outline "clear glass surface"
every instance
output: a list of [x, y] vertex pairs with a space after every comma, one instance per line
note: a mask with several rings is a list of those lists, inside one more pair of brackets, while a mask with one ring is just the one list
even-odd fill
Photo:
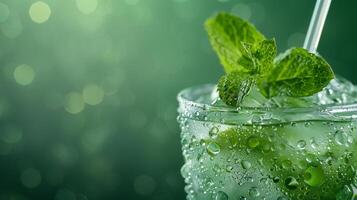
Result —
[[209, 99], [214, 85], [204, 85], [183, 90], [178, 96], [179, 106], [178, 110], [179, 114], [178, 121], [181, 128], [181, 137], [182, 149], [185, 162], [181, 171], [186, 183], [187, 199], [193, 200], [264, 199], [270, 200], [299, 199], [311, 200], [316, 199], [326, 200], [333, 199], [349, 200], [354, 198], [357, 183], [355, 170], [357, 163], [357, 132], [356, 128], [357, 104], [329, 105], [300, 108], [236, 108], [212, 106]]

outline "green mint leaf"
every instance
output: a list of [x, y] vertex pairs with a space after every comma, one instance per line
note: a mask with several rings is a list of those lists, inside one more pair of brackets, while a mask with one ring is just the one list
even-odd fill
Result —
[[224, 67], [227, 74], [233, 71], [237, 71], [249, 73], [255, 70], [255, 66], [256, 66], [250, 56], [246, 54], [246, 50], [242, 43], [244, 43], [253, 45], [265, 39], [264, 35], [259, 32], [253, 25], [246, 21], [236, 16], [226, 13], [220, 13], [215, 16], [207, 20], [205, 24], [205, 27], [208, 33], [210, 41], [214, 49], [218, 55], [221, 63]]
[[236, 107], [240, 105], [245, 97], [248, 95], [251, 89], [255, 82], [254, 78], [251, 75], [242, 73], [235, 71], [233, 72], [228, 74], [221, 77], [219, 81], [217, 86], [219, 94], [220, 99], [225, 103], [228, 105]]
[[277, 54], [277, 47], [275, 39], [271, 39], [267, 40], [264, 40], [257, 44], [253, 49], [253, 56], [256, 60], [260, 74], [264, 74], [263, 75], [268, 73], [273, 69], [274, 65], [274, 60]]
[[268, 76], [264, 76], [258, 80], [258, 85], [263, 95], [268, 98], [275, 96], [284, 96], [299, 97], [310, 96], [320, 91], [334, 78], [334, 74], [329, 64], [324, 59], [319, 56], [309, 52], [302, 48], [294, 48], [289, 50], [275, 60], [275, 67], [271, 71]]

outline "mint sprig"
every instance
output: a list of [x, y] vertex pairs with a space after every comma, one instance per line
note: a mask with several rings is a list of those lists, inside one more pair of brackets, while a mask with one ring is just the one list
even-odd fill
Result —
[[218, 87], [219, 95], [222, 101], [231, 106], [239, 106], [253, 87], [257, 87], [263, 96], [270, 98], [276, 96], [301, 97], [310, 96], [320, 91], [334, 78], [334, 74], [329, 64], [321, 57], [301, 48], [292, 48], [285, 53], [277, 57], [277, 46], [274, 39], [268, 39], [262, 34], [250, 23], [236, 16], [226, 13], [220, 13], [206, 21], [205, 26], [209, 36], [210, 41], [220, 60], [225, 70], [226, 74], [219, 80]]

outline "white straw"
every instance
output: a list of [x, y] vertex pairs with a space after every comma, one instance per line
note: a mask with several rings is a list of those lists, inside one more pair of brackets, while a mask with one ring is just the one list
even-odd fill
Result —
[[304, 44], [304, 48], [313, 53], [317, 53], [317, 49], [320, 39], [321, 35], [326, 19], [331, 3], [331, 0], [317, 0], [312, 18], [310, 24], [309, 28]]

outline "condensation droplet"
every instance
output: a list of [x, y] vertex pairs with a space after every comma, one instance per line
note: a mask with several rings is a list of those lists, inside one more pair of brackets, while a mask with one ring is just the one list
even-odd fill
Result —
[[253, 148], [257, 148], [255, 147], [259, 146], [260, 142], [258, 138], [254, 136], [253, 136], [249, 138], [247, 142], [248, 147]]
[[233, 166], [228, 165], [226, 168], [227, 173], [228, 172], [231, 172], [233, 170]]
[[347, 133], [341, 130], [337, 130], [335, 133], [334, 138], [335, 138], [335, 142], [339, 145], [342, 145], [349, 146], [348, 141], [348, 137]]
[[268, 179], [266, 178], [261, 178], [260, 181], [260, 183], [265, 184], [269, 183], [268, 182]]
[[216, 142], [212, 142], [208, 144], [206, 150], [207, 148], [207, 152], [211, 155], [214, 156], [220, 153], [220, 149], [221, 151], [219, 144], [215, 143]]
[[297, 188], [299, 184], [297, 180], [293, 177], [289, 176], [291, 177], [287, 177], [285, 180], [285, 184], [286, 188], [289, 188], [287, 189], [293, 190], [297, 189]]
[[304, 140], [299, 140], [297, 143], [297, 147], [302, 150], [305, 149], [306, 145], [306, 141]]
[[284, 160], [282, 163], [282, 167], [285, 169], [289, 169], [292, 165], [292, 162], [289, 160]]
[[217, 135], [219, 131], [219, 129], [218, 128], [214, 126], [214, 127], [211, 128], [209, 132], [210, 137], [214, 138], [216, 135], [217, 137]]
[[241, 164], [243, 168], [243, 169], [247, 169], [251, 168], [252, 165], [251, 164], [249, 161], [242, 161]]
[[181, 168], [181, 173], [182, 177], [187, 178], [189, 177], [189, 173], [190, 169], [189, 168], [189, 164], [188, 163], [184, 164]]
[[315, 138], [311, 138], [310, 143], [312, 148], [315, 149], [318, 147], [318, 146], [317, 142]]
[[258, 197], [260, 194], [259, 190], [255, 187], [253, 187], [249, 189], [249, 195], [252, 197]]
[[273, 177], [273, 181], [274, 183], [278, 183], [280, 180], [280, 178], [278, 177]]
[[321, 166], [311, 166], [307, 168], [304, 174], [304, 182], [313, 187], [315, 187], [319, 186], [324, 182], [325, 176], [324, 172]]

